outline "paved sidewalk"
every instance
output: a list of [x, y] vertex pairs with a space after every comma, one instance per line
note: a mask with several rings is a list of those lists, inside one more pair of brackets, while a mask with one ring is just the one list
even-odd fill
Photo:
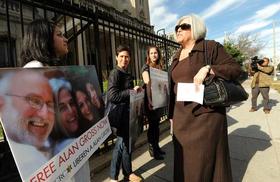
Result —
[[280, 182], [280, 102], [280, 95], [276, 90], [270, 89], [270, 104], [272, 108], [270, 114], [265, 114], [261, 103], [262, 99], [261, 93], [258, 98], [258, 110], [255, 112], [248, 112], [251, 107], [251, 89], [250, 87], [251, 79], [248, 79], [242, 84], [250, 95], [249, 99], [239, 105], [233, 106], [230, 109], [228, 113], [228, 125], [229, 141], [231, 160], [232, 164], [233, 178], [235, 182], [245, 181], [246, 182]]
[[[271, 90], [270, 95], [272, 110], [270, 114], [265, 114], [262, 109], [261, 104], [262, 99], [261, 94], [258, 99], [259, 109], [255, 112], [249, 113], [251, 98], [244, 102], [228, 108], [228, 125], [229, 141], [232, 169], [234, 182], [280, 182], [280, 99], [280, 95], [276, 90]], [[161, 136], [160, 144], [167, 154], [164, 160], [160, 161], [152, 160], [147, 151], [148, 146], [145, 144], [138, 148], [133, 154], [133, 169], [135, 172], [143, 177], [145, 182], [172, 182], [173, 174], [173, 149], [172, 140], [166, 127], [169, 127], [169, 123], [166, 122], [160, 126], [166, 130]], [[92, 181], [96, 182], [109, 181], [109, 167], [107, 167], [93, 175]], [[247, 79], [243, 84], [248, 93], [251, 93], [250, 88], [251, 79]], [[101, 159], [109, 161], [111, 152], [110, 152]], [[146, 137], [145, 132], [139, 140], [144, 142]], [[99, 165], [100, 160], [90, 162], [93, 165]]]

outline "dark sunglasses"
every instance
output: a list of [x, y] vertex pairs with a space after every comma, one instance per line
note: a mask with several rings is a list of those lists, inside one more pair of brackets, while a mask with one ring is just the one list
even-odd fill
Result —
[[182, 23], [184, 24], [176, 25], [175, 28], [175, 32], [177, 32], [180, 27], [182, 30], [187, 30], [191, 28], [191, 25], [186, 23]]

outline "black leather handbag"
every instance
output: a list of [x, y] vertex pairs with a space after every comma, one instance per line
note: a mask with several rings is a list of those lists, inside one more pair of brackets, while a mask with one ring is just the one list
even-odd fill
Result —
[[[217, 77], [213, 77], [209, 76], [211, 77], [206, 78], [204, 82], [205, 87], [204, 90], [204, 105], [213, 106], [217, 106], [226, 107], [248, 99], [248, 94], [239, 82], [235, 80], [226, 80], [222, 78]], [[205, 64], [211, 66], [213, 55], [210, 56], [210, 59], [207, 59], [207, 43], [208, 42], [204, 41], [204, 54]]]

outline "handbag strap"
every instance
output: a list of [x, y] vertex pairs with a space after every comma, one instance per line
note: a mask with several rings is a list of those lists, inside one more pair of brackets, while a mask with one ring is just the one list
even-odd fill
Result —
[[207, 65], [211, 66], [212, 65], [212, 61], [214, 56], [212, 55], [214, 55], [214, 51], [217, 47], [217, 43], [215, 43], [215, 47], [213, 49], [209, 58], [207, 56], [208, 52], [207, 54], [208, 48], [207, 49], [208, 41], [209, 40], [204, 40], [204, 61], [205, 65]]
[[205, 65], [207, 65], [211, 66], [211, 60], [207, 58], [207, 49], [208, 51], [207, 44], [207, 40], [204, 40], [204, 61]]

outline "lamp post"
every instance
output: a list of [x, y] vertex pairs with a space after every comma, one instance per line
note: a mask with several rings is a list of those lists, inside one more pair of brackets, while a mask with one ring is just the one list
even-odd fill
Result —
[[276, 70], [277, 68], [278, 60], [276, 56], [276, 34], [275, 30], [276, 22], [274, 19], [273, 24], [273, 55], [274, 71], [274, 75], [273, 80], [277, 80], [277, 76], [276, 74], [277, 70]]

